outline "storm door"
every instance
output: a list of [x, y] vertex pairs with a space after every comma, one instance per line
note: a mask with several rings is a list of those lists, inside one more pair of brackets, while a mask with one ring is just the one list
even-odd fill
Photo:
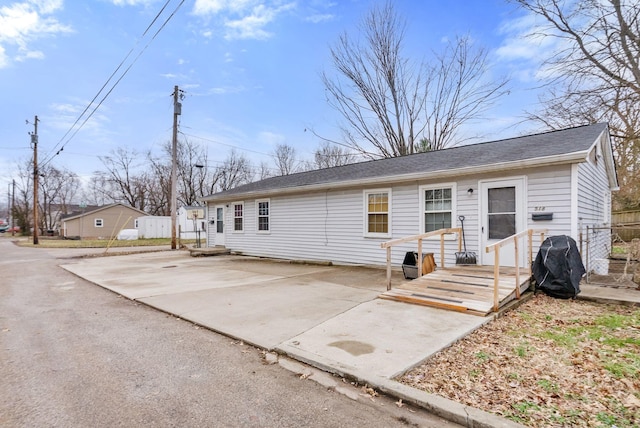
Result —
[[[524, 178], [515, 179], [481, 182], [481, 220], [480, 224], [481, 230], [481, 256], [483, 265], [494, 265], [494, 252], [485, 253], [485, 247], [509, 237], [523, 230], [525, 223], [524, 215], [525, 211], [524, 200]], [[513, 245], [508, 245], [500, 251], [500, 266], [515, 266], [515, 253]], [[520, 254], [524, 255], [524, 251], [520, 248]], [[525, 260], [521, 257], [520, 264]]]

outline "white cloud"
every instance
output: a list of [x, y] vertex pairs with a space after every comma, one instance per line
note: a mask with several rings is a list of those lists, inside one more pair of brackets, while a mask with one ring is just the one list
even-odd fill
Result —
[[279, 144], [283, 144], [286, 142], [286, 138], [284, 135], [275, 133], [268, 131], [263, 131], [258, 133], [258, 143], [263, 143], [274, 147]]
[[[63, 131], [69, 130], [77, 118], [84, 109], [89, 103], [88, 101], [77, 100], [76, 104], [70, 103], [54, 103], [49, 105], [50, 116], [48, 121], [49, 127]], [[109, 133], [107, 124], [111, 121], [107, 115], [109, 108], [103, 104], [99, 110], [95, 112], [82, 128], [80, 132], [84, 135], [92, 135], [93, 137], [102, 136]], [[93, 104], [83, 118], [83, 120], [96, 105]]]
[[318, 23], [330, 21], [334, 19], [335, 19], [335, 15], [331, 14], [314, 14], [305, 18], [305, 21], [314, 23]]
[[[225, 29], [225, 38], [229, 40], [236, 39], [265, 39], [273, 35], [265, 28], [282, 13], [293, 9], [297, 6], [294, 2], [284, 3], [279, 0], [196, 0], [192, 13], [197, 16], [207, 19], [216, 18], [221, 21]], [[206, 37], [211, 37], [212, 30], [205, 30], [202, 34]]]
[[71, 27], [60, 23], [55, 17], [48, 16], [62, 8], [62, 0], [45, 0], [43, 1], [29, 1], [0, 7], [0, 68], [8, 66], [12, 59], [16, 61], [23, 61], [27, 59], [39, 59], [44, 58], [44, 52], [30, 48], [31, 44], [38, 39], [62, 33], [72, 32]]
[[135, 6], [140, 5], [147, 6], [151, 4], [156, 2], [158, 0], [112, 0], [112, 3], [117, 6]]
[[524, 82], [530, 82], [550, 77], [551, 70], [544, 67], [543, 60], [551, 56], [561, 48], [561, 39], [555, 36], [545, 23], [540, 21], [540, 18], [532, 14], [526, 14], [514, 19], [503, 22], [499, 32], [505, 36], [500, 46], [495, 52], [497, 59], [510, 68], [513, 77]]

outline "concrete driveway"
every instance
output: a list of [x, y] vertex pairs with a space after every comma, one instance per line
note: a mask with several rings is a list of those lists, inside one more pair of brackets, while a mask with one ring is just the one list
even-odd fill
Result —
[[[384, 300], [375, 298], [385, 289], [385, 271], [381, 269], [293, 264], [288, 262], [236, 256], [226, 256], [194, 258], [182, 250], [74, 260], [62, 266], [66, 270], [117, 293], [219, 332], [269, 350], [274, 350], [335, 373], [350, 375], [359, 379], [392, 379], [486, 322], [487, 318]], [[394, 281], [403, 281], [399, 275]]]

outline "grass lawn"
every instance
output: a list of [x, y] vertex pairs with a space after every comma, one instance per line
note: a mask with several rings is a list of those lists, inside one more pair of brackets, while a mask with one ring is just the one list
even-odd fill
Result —
[[559, 300], [538, 293], [529, 301], [486, 325], [403, 376], [399, 381], [406, 384], [507, 418], [531, 427], [640, 427], [640, 308], [616, 305], [607, 305], [575, 300]]
[[[48, 248], [96, 248], [119, 247], [161, 246], [165, 246], [170, 247], [171, 243], [171, 238], [139, 239], [135, 240], [115, 240], [111, 241], [107, 240], [68, 240], [56, 238], [40, 237], [37, 247]], [[21, 237], [17, 244], [24, 247], [34, 247], [32, 237]], [[182, 240], [179, 242], [183, 245], [193, 244], [196, 240]]]

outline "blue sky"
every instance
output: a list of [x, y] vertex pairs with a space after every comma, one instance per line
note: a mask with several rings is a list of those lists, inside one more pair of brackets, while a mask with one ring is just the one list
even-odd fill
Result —
[[[98, 157], [120, 147], [157, 151], [170, 138], [173, 114], [171, 93], [175, 84], [185, 91], [180, 127], [193, 141], [207, 145], [210, 164], [223, 161], [233, 146], [257, 165], [281, 142], [295, 147], [300, 158], [310, 159], [320, 142], [307, 128], [327, 137], [337, 137], [339, 116], [326, 103], [320, 75], [323, 70], [330, 71], [329, 48], [344, 30], [354, 34], [360, 21], [376, 2], [361, 0], [186, 0], [154, 40], [150, 37], [180, 4], [180, 0], [171, 0], [148, 36], [141, 36], [167, 0], [98, 0], [76, 1], [50, 0], [0, 0], [0, 195], [6, 194], [7, 184], [15, 175], [15, 164], [31, 158], [30, 137], [34, 115], [39, 117], [39, 159], [48, 159], [64, 144], [64, 150], [50, 161], [56, 166], [68, 168], [84, 178], [103, 166]], [[453, 2], [408, 0], [395, 2], [397, 11], [407, 20], [407, 53], [419, 60], [442, 48], [442, 44], [458, 35], [468, 35], [490, 51], [491, 73], [511, 76], [510, 95], [497, 104], [482, 123], [472, 126], [489, 140], [513, 136], [528, 130], [526, 125], [519, 125], [524, 110], [536, 104], [538, 62], [549, 46], [520, 37], [533, 24], [532, 19], [504, 0], [469, 0]], [[101, 106], [71, 140], [63, 137], [131, 48], [133, 52], [124, 67], [134, 64]]]

